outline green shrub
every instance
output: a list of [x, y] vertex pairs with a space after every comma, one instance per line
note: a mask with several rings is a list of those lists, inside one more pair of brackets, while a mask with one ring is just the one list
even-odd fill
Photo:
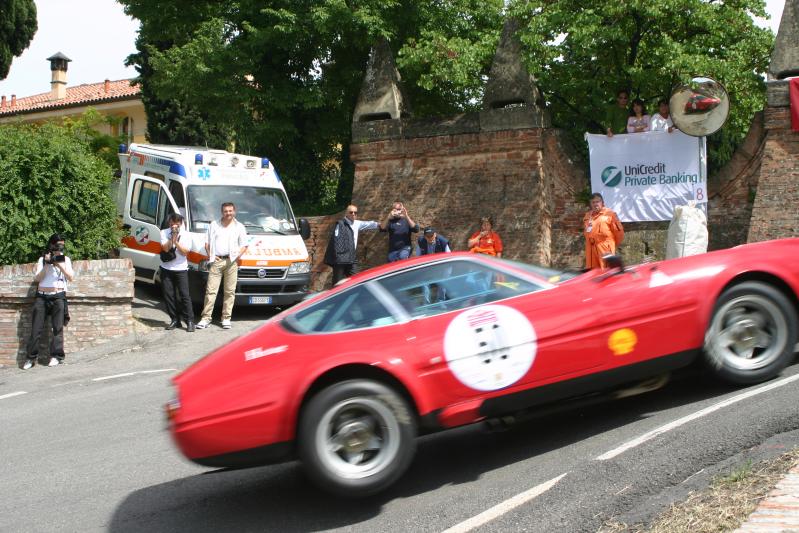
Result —
[[50, 235], [57, 232], [65, 236], [68, 255], [74, 259], [91, 259], [105, 257], [108, 251], [118, 246], [121, 235], [114, 203], [109, 193], [112, 171], [108, 164], [95, 155], [89, 141], [90, 135], [79, 132], [74, 125], [68, 126], [47, 123], [43, 125], [12, 124], [0, 127], [0, 265], [34, 262], [42, 252]]

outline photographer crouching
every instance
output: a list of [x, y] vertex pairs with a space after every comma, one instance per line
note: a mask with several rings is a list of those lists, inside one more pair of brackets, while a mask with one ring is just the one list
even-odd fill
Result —
[[48, 366], [56, 366], [62, 363], [65, 357], [63, 345], [63, 327], [69, 319], [66, 295], [68, 282], [73, 280], [74, 274], [70, 258], [64, 254], [65, 245], [64, 238], [58, 234], [53, 234], [49, 239], [47, 249], [37, 263], [34, 280], [38, 283], [37, 291], [32, 313], [32, 329], [27, 348], [27, 359], [23, 366], [23, 370], [30, 370], [36, 363], [39, 356], [40, 337], [47, 317], [51, 318], [52, 332], [52, 338], [50, 344], [50, 357]]

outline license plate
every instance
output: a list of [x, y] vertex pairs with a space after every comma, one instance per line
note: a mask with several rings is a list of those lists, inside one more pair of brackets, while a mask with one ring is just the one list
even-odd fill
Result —
[[271, 304], [272, 302], [272, 297], [270, 296], [250, 296], [249, 299], [249, 304]]

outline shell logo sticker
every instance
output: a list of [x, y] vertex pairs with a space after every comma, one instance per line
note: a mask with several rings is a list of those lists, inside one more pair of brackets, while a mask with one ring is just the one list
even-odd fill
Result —
[[134, 232], [134, 238], [138, 244], [145, 245], [150, 242], [149, 231], [145, 226], [138, 226]]
[[537, 352], [537, 337], [533, 326], [522, 313], [510, 307], [498, 305], [488, 305], [465, 311], [454, 318], [447, 328], [444, 339], [444, 352], [448, 366], [458, 380], [469, 388], [485, 391], [496, 390], [508, 387], [522, 378], [532, 366]]
[[615, 331], [611, 334], [608, 340], [608, 346], [615, 356], [627, 355], [633, 351], [638, 341], [637, 334], [632, 329], [624, 328]]

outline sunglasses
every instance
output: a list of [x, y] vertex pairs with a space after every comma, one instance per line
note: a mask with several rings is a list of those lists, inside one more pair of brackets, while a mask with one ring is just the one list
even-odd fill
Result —
[[356, 214], [357, 216], [358, 212], [359, 211], [348, 211], [349, 214]]

